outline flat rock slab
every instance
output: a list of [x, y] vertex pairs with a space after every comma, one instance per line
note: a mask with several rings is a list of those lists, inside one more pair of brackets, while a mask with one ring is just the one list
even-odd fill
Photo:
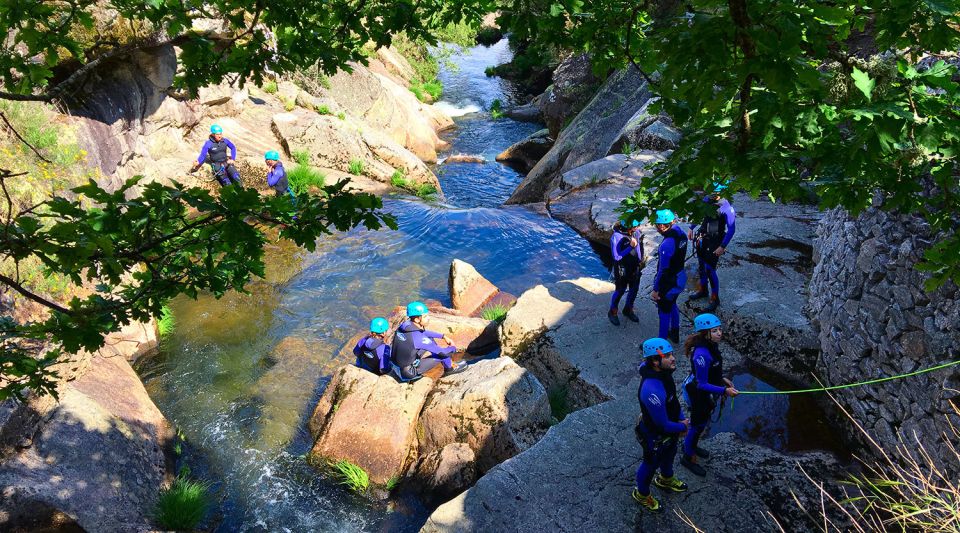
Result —
[[316, 460], [348, 460], [361, 467], [367, 472], [372, 482], [382, 484], [405, 471], [410, 447], [416, 440], [416, 424], [423, 405], [434, 384], [433, 380], [425, 377], [411, 384], [399, 384], [391, 375], [379, 376], [351, 365], [342, 367], [335, 374], [323, 394], [309, 422], [310, 431], [316, 440], [310, 455]]

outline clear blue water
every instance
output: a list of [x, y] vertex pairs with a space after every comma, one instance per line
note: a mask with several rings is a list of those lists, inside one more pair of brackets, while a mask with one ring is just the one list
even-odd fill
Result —
[[[312, 445], [305, 423], [334, 368], [352, 359], [339, 353], [348, 339], [365, 328], [370, 319], [414, 298], [447, 301], [447, 271], [453, 258], [465, 260], [505, 291], [519, 294], [534, 285], [583, 276], [608, 277], [600, 253], [567, 226], [526, 208], [500, 206], [523, 177], [493, 160], [498, 152], [541, 127], [508, 119], [492, 120], [486, 110], [494, 99], [516, 104], [509, 83], [483, 75], [484, 68], [510, 59], [505, 40], [493, 47], [470, 49], [452, 58], [459, 68], [441, 72], [446, 94], [438, 105], [456, 116], [457, 129], [447, 133], [452, 152], [482, 156], [486, 163], [441, 164], [435, 167], [446, 195], [445, 203], [427, 203], [411, 197], [385, 198], [385, 209], [398, 217], [399, 231], [359, 229], [333, 235], [320, 242], [316, 253], [307, 253], [283, 242], [269, 244], [267, 278], [250, 283], [249, 294], [229, 294], [222, 298], [178, 299], [171, 304], [177, 321], [175, 332], [163, 341], [159, 355], [143, 360], [137, 367], [155, 403], [187, 439], [180, 464], [189, 466], [193, 476], [212, 482], [217, 505], [206, 526], [218, 531], [416, 531], [429, 511], [414, 498], [402, 495], [388, 503], [371, 503], [322, 478], [302, 458]], [[767, 397], [762, 403], [742, 401], [714, 429], [734, 431], [748, 439], [782, 449], [797, 447], [796, 411], [806, 409], [791, 398]], [[748, 373], [735, 377], [737, 386], [771, 387]]]

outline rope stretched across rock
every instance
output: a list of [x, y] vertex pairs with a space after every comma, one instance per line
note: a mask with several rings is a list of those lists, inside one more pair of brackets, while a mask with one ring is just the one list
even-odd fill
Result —
[[776, 391], [740, 391], [738, 395], [743, 395], [747, 394], [756, 395], [789, 394], [794, 394], [829, 391], [856, 387], [901, 379], [934, 371], [953, 366], [960, 365], [960, 360], [957, 360], [932, 367], [902, 374], [869, 380], [848, 384], [818, 387], [805, 389]]

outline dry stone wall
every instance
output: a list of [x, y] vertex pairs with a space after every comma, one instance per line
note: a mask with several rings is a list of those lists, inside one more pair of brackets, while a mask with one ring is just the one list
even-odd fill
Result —
[[[915, 268], [935, 236], [928, 225], [918, 217], [889, 213], [881, 210], [876, 206], [853, 218], [844, 210], [833, 210], [824, 217], [818, 229], [815, 244], [816, 265], [810, 285], [810, 312], [818, 331], [822, 350], [820, 371], [830, 384], [840, 384], [910, 372], [956, 358], [960, 347], [960, 290], [951, 282], [933, 292], [924, 291], [925, 274]], [[915, 448], [914, 433], [941, 464], [956, 474], [960, 474], [954, 455], [941, 444], [938, 436], [944, 432], [951, 436], [948, 420], [960, 428], [960, 420], [955, 410], [960, 404], [960, 369], [954, 368], [871, 386], [841, 391], [837, 396], [854, 417], [889, 451], [896, 447], [898, 433]]]

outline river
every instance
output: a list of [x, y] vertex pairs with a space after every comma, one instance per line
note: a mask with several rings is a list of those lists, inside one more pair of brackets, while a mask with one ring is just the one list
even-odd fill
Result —
[[[302, 458], [312, 445], [305, 424], [333, 369], [350, 359], [337, 355], [349, 337], [364, 330], [370, 319], [412, 299], [434, 299], [448, 303], [447, 271], [454, 257], [467, 261], [500, 288], [516, 295], [537, 284], [584, 276], [607, 279], [604, 251], [599, 251], [565, 225], [524, 207], [500, 207], [523, 176], [493, 160], [498, 152], [541, 128], [537, 125], [493, 118], [485, 111], [496, 98], [509, 105], [518, 99], [508, 81], [484, 76], [484, 68], [510, 60], [506, 39], [491, 47], [478, 47], [455, 53], [440, 75], [445, 94], [438, 105], [454, 116], [458, 127], [447, 135], [453, 153], [481, 155], [488, 161], [483, 164], [455, 163], [435, 168], [447, 198], [442, 203], [403, 196], [385, 197], [384, 209], [398, 217], [398, 231], [357, 229], [324, 238], [312, 254], [282, 242], [269, 244], [267, 278], [250, 282], [248, 294], [231, 293], [218, 300], [206, 295], [193, 300], [181, 296], [171, 304], [177, 322], [174, 332], [162, 340], [160, 352], [136, 365], [152, 398], [185, 439], [177, 467], [189, 467], [192, 476], [209, 481], [217, 505], [204, 525], [216, 531], [392, 531], [417, 530], [429, 512], [411, 495], [401, 494], [388, 503], [371, 503], [320, 477]], [[803, 449], [822, 445], [803, 436], [811, 411], [801, 400], [768, 396], [765, 402], [744, 403], [725, 415], [718, 428], [779, 449]], [[733, 380], [742, 388], [773, 388], [746, 371]]]

